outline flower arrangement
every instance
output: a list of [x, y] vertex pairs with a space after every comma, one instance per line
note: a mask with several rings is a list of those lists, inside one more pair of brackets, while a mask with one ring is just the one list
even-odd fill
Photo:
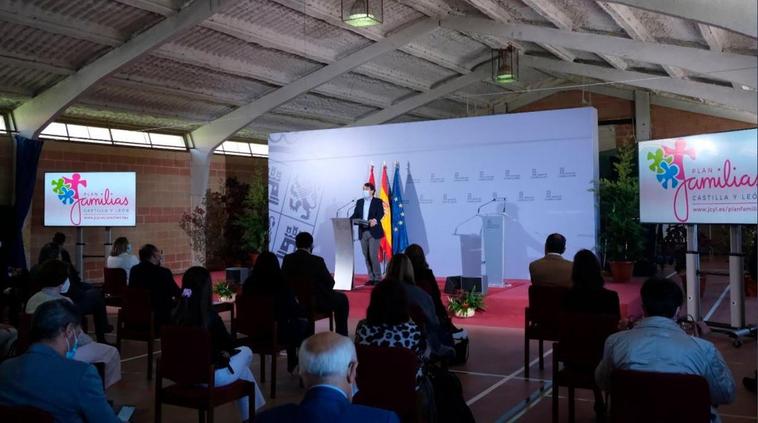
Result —
[[213, 287], [213, 293], [217, 295], [221, 301], [228, 302], [234, 300], [235, 292], [227, 281], [218, 281]]
[[484, 298], [481, 293], [475, 292], [473, 289], [469, 291], [460, 291], [453, 296], [449, 297], [448, 309], [457, 317], [464, 318], [473, 317], [477, 310], [481, 311], [485, 311]]

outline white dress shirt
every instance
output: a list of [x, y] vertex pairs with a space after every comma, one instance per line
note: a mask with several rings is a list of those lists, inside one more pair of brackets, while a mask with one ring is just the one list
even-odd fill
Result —
[[128, 285], [130, 269], [134, 266], [139, 263], [138, 258], [134, 255], [129, 254], [125, 252], [117, 256], [108, 256], [106, 262], [106, 268], [123, 268], [126, 272], [126, 279]]

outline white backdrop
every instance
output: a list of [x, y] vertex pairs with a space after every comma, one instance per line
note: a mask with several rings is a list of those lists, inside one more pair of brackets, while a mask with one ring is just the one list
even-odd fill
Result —
[[[272, 237], [271, 249], [281, 257], [294, 249], [294, 235], [300, 231], [313, 232], [315, 239], [315, 253], [324, 257], [331, 270], [335, 264], [331, 219], [339, 207], [360, 196], [363, 183], [367, 180], [369, 163], [375, 164], [375, 177], [379, 191], [382, 163], [387, 162], [391, 187], [395, 160], [400, 164], [409, 242], [420, 244], [426, 252], [429, 263], [438, 277], [461, 274], [460, 238], [452, 234], [459, 225], [458, 233], [479, 233], [481, 223], [476, 219], [463, 223], [476, 214], [477, 208], [495, 197], [505, 197], [507, 201], [486, 206], [481, 213], [506, 210], [505, 279], [528, 279], [528, 262], [543, 255], [544, 238], [553, 231], [565, 234], [568, 240], [566, 255], [570, 258], [580, 248], [595, 248], [597, 215], [594, 194], [589, 191], [597, 177], [597, 116], [594, 107], [562, 110], [350, 128], [272, 134], [269, 139], [269, 195]], [[366, 273], [359, 246], [356, 242], [356, 273]]]

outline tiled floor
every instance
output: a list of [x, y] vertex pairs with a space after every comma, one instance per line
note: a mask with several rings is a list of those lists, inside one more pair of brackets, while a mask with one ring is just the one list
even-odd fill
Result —
[[[474, 326], [466, 327], [470, 335], [471, 351], [468, 363], [455, 369], [463, 385], [464, 397], [469, 403], [478, 422], [518, 421], [523, 422], [551, 422], [551, 389], [540, 390], [551, 376], [550, 355], [545, 358], [546, 369], [540, 371], [536, 365], [537, 343], [532, 341], [532, 364], [530, 380], [523, 379], [523, 330]], [[106, 392], [118, 404], [132, 404], [138, 406], [133, 422], [153, 422], [153, 402], [154, 382], [146, 379], [145, 343], [125, 341], [122, 353], [124, 379]], [[720, 334], [712, 334], [707, 337], [715, 343], [726, 359], [737, 382], [737, 401], [720, 409], [724, 423], [757, 421], [756, 396], [746, 391], [740, 382], [743, 376], [751, 374], [756, 367], [756, 342], [748, 339], [741, 348], [733, 348], [730, 338]], [[286, 373], [286, 359], [283, 355], [277, 359], [279, 377], [276, 400], [268, 400], [269, 384], [265, 383], [266, 407], [298, 401], [303, 393], [296, 377]], [[577, 390], [577, 422], [593, 422], [592, 392]], [[197, 422], [197, 412], [164, 405], [164, 422]], [[726, 287], [726, 278], [712, 277], [709, 281], [709, 287], [703, 302], [706, 312]], [[216, 408], [216, 422], [238, 422], [237, 411], [232, 405]], [[713, 317], [729, 318], [729, 303], [727, 295]], [[758, 321], [755, 298], [747, 303], [749, 323]], [[567, 405], [564, 388], [560, 395], [561, 421], [567, 421]], [[255, 357], [253, 372], [260, 376], [259, 357]], [[325, 323], [317, 325], [317, 330], [327, 330]], [[357, 321], [351, 318], [351, 333]], [[551, 353], [550, 344], [546, 344], [545, 351]]]

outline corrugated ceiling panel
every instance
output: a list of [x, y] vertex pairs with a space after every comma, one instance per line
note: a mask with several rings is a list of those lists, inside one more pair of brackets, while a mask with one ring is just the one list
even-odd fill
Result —
[[8, 55], [12, 57], [23, 58], [44, 63], [58, 65], [69, 68], [78, 69], [93, 58], [98, 56], [108, 50], [107, 47], [90, 42], [76, 39], [57, 34], [52, 34], [26, 26], [0, 21], [0, 55]]

